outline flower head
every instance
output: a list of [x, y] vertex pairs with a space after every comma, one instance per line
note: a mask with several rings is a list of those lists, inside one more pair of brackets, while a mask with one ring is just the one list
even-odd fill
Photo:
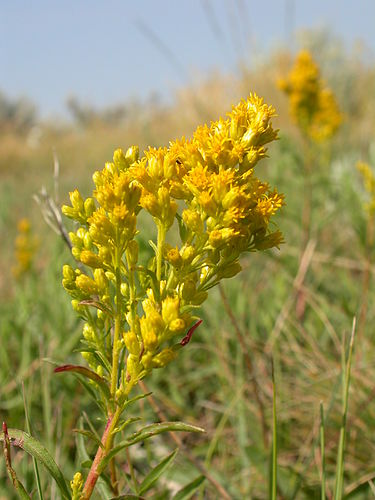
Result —
[[[73, 305], [86, 320], [84, 329], [85, 357], [94, 370], [108, 370], [108, 366], [91, 352], [102, 352], [115, 371], [122, 358], [121, 377], [107, 375], [125, 396], [137, 382], [154, 368], [161, 367], [172, 361], [191, 336], [196, 320], [195, 311], [207, 298], [208, 290], [224, 279], [236, 275], [241, 269], [239, 258], [242, 253], [276, 247], [282, 242], [281, 232], [271, 229], [270, 221], [283, 204], [283, 196], [255, 176], [255, 168], [266, 153], [266, 145], [277, 138], [277, 131], [271, 126], [275, 110], [255, 94], [233, 107], [227, 118], [198, 127], [191, 139], [182, 138], [163, 148], [149, 148], [140, 159], [134, 146], [124, 153], [120, 150], [115, 151], [113, 160], [93, 176], [95, 186], [92, 197], [84, 200], [76, 189], [71, 195], [71, 206], [63, 206], [63, 212], [81, 225], [71, 236], [74, 257], [90, 269], [86, 271], [65, 266], [63, 284], [73, 299]], [[138, 246], [138, 217], [141, 211], [147, 212], [155, 223], [157, 240], [149, 242], [155, 255], [145, 262]], [[174, 247], [168, 242], [169, 234], [178, 228], [179, 237], [174, 236]], [[97, 310], [96, 316], [88, 310], [92, 304]], [[112, 331], [112, 339], [109, 346], [107, 333]]]

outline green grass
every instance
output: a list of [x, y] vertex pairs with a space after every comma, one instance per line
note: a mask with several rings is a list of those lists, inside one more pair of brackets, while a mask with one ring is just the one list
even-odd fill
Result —
[[[100, 415], [96, 406], [71, 374], [53, 375], [54, 363], [83, 363], [75, 350], [79, 343], [80, 327], [61, 284], [61, 264], [72, 261], [67, 247], [41, 220], [39, 209], [30, 197], [44, 184], [53, 192], [52, 144], [56, 149], [60, 160], [60, 199], [67, 200], [67, 192], [77, 186], [87, 191], [92, 173], [111, 157], [112, 149], [134, 143], [156, 145], [192, 130], [200, 121], [217, 117], [224, 108], [254, 87], [278, 108], [281, 139], [269, 152], [270, 159], [258, 166], [258, 175], [285, 193], [287, 204], [277, 220], [287, 242], [279, 251], [250, 255], [242, 260], [243, 272], [236, 279], [224, 281], [222, 290], [214, 289], [201, 314], [203, 323], [177, 361], [145, 381], [155, 404], [145, 399], [138, 404], [144, 422], [154, 422], [162, 414], [169, 420], [179, 420], [206, 428], [206, 435], [184, 435], [181, 449], [158, 488], [158, 498], [166, 498], [196, 480], [200, 498], [268, 499], [270, 471], [273, 475], [270, 498], [372, 498], [375, 458], [374, 351], [375, 287], [371, 278], [364, 332], [351, 353], [350, 387], [345, 342], [361, 305], [361, 279], [366, 259], [366, 214], [363, 208], [365, 196], [354, 165], [358, 159], [370, 160], [375, 170], [375, 140], [370, 131], [375, 119], [372, 100], [366, 108], [366, 96], [371, 95], [371, 71], [359, 73], [352, 87], [362, 94], [346, 99], [348, 90], [338, 86], [340, 104], [354, 108], [359, 101], [363, 105], [350, 115], [331, 147], [317, 151], [313, 171], [312, 241], [306, 253], [302, 250], [303, 160], [298, 136], [288, 120], [285, 101], [273, 86], [272, 64], [265, 64], [255, 76], [245, 73], [229, 96], [225, 81], [209, 82], [196, 91], [208, 104], [203, 114], [187, 115], [181, 101], [162, 115], [150, 114], [119, 130], [95, 126], [79, 133], [73, 129], [58, 131], [48, 128], [40, 147], [35, 150], [13, 146], [22, 143], [23, 138], [0, 139], [0, 230], [2, 235], [0, 285], [0, 417], [11, 427], [27, 430], [26, 406], [33, 435], [43, 442], [67, 476], [72, 477], [77, 465], [95, 452], [95, 443], [72, 432], [82, 424], [88, 430]], [[10, 273], [16, 221], [30, 215], [40, 243], [34, 270], [16, 283]], [[131, 449], [131, 462], [140, 483], [150, 470], [177, 447], [172, 437], [165, 436]], [[32, 461], [18, 451], [13, 453], [13, 465], [26, 489], [38, 495]], [[16, 498], [5, 470], [4, 460], [0, 460], [0, 500]], [[40, 488], [46, 498], [58, 498], [57, 491], [43, 469], [39, 466]], [[130, 474], [126, 454], [119, 456], [126, 474]], [[209, 100], [210, 87], [215, 86], [216, 101]], [[277, 397], [277, 427], [272, 408]], [[355, 72], [347, 61], [348, 71], [354, 79]], [[274, 365], [275, 385], [272, 380], [271, 357]], [[186, 88], [185, 99], [190, 99], [191, 90]], [[360, 135], [359, 124], [368, 124]], [[369, 86], [360, 90], [361, 80]], [[27, 403], [23, 401], [22, 380]], [[138, 415], [135, 407], [128, 415]], [[85, 410], [87, 418], [79, 419]]]

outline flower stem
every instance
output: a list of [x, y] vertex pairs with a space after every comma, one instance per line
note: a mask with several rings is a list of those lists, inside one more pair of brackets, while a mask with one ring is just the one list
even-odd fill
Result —
[[82, 493], [81, 500], [86, 500], [90, 499], [97, 481], [100, 475], [98, 471], [99, 464], [109, 451], [111, 450], [114, 436], [113, 431], [116, 426], [119, 419], [122, 411], [120, 407], [118, 407], [113, 415], [110, 415], [107, 421], [106, 427], [101, 440], [102, 445], [98, 449], [86, 480]]
[[165, 240], [166, 233], [164, 225], [160, 222], [158, 224], [157, 246], [157, 261], [156, 276], [158, 281], [160, 282], [161, 278], [162, 261], [163, 253], [163, 248]]

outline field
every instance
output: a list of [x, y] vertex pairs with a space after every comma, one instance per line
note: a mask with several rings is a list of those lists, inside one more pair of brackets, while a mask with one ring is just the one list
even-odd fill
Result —
[[[180, 89], [169, 107], [156, 102], [126, 104], [124, 116], [76, 108], [74, 123], [47, 123], [24, 127], [11, 117], [0, 122], [0, 342], [0, 417], [11, 428], [26, 430], [25, 406], [28, 410], [31, 434], [44, 444], [69, 479], [96, 452], [96, 443], [73, 430], [94, 425], [101, 435], [103, 425], [97, 405], [72, 373], [54, 374], [55, 365], [85, 363], [78, 352], [83, 325], [71, 309], [70, 298], [61, 285], [63, 264], [75, 265], [66, 242], [42, 218], [46, 206], [32, 199], [44, 187], [58, 207], [68, 202], [68, 193], [77, 187], [86, 197], [92, 189], [92, 174], [110, 160], [116, 147], [168, 145], [169, 140], [192, 134], [197, 125], [218, 119], [234, 104], [254, 91], [277, 109], [274, 125], [280, 129], [279, 139], [270, 146], [267, 158], [257, 166], [257, 176], [284, 193], [286, 203], [274, 220], [286, 240], [278, 249], [251, 253], [241, 258], [242, 273], [212, 289], [198, 316], [204, 320], [187, 347], [171, 365], [153, 372], [136, 391], [153, 393], [130, 408], [129, 416], [142, 416], [142, 422], [181, 421], [205, 428], [205, 434], [165, 434], [130, 448], [130, 455], [117, 455], [122, 476], [135, 474], [139, 480], [166, 455], [179, 448], [176, 459], [145, 498], [167, 499], [198, 476], [206, 477], [193, 498], [269, 498], [273, 432], [273, 366], [275, 379], [277, 430], [277, 498], [292, 499], [322, 498], [321, 404], [324, 410], [325, 463], [324, 474], [327, 498], [335, 498], [339, 442], [343, 427], [344, 375], [354, 317], [356, 321], [347, 414], [342, 498], [365, 499], [374, 497], [375, 461], [375, 353], [374, 213], [366, 204], [373, 201], [356, 166], [360, 160], [375, 168], [375, 63], [313, 39], [309, 47], [337, 101], [343, 120], [335, 136], [308, 149], [289, 113], [288, 99], [276, 84], [293, 66], [293, 57], [286, 53], [272, 54], [254, 69], [243, 67], [240, 76], [213, 74], [197, 87]], [[15, 449], [11, 460], [17, 475], [33, 498], [38, 498], [32, 461], [24, 452]], [[31, 266], [22, 267], [22, 256], [15, 254], [20, 220], [27, 218]], [[0, 462], [0, 500], [17, 498], [2, 458]], [[39, 469], [44, 498], [60, 498], [56, 486], [41, 465]], [[143, 251], [147, 252], [148, 226], [145, 220]], [[92, 498], [106, 498], [98, 489]], [[64, 217], [64, 224], [71, 230], [72, 222]]]

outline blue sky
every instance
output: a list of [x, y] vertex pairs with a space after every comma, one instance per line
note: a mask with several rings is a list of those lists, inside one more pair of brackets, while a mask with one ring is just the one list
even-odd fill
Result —
[[[216, 67], [224, 71], [235, 71], [239, 58], [251, 61], [253, 55], [258, 57], [272, 47], [290, 42], [290, 29], [328, 27], [349, 46], [359, 39], [375, 54], [375, 0], [216, 0], [63, 0], [0, 0], [0, 90], [12, 98], [27, 96], [38, 106], [43, 116], [63, 112], [68, 95], [75, 95], [81, 100], [99, 107], [125, 101], [134, 95], [144, 100], [153, 90], [165, 97], [172, 89], [184, 84], [197, 73], [203, 75]], [[295, 15], [287, 17], [288, 8]]]

